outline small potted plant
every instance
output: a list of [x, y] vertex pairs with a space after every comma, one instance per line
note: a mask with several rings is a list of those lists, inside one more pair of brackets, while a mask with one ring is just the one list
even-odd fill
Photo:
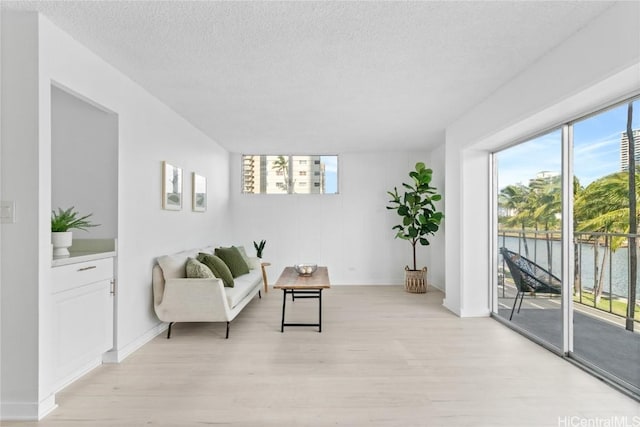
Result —
[[57, 258], [61, 257], [65, 257], [70, 255], [68, 248], [72, 245], [72, 234], [71, 229], [77, 229], [85, 231], [87, 228], [99, 226], [92, 223], [87, 219], [92, 216], [92, 213], [82, 216], [72, 207], [66, 210], [58, 208], [58, 211], [52, 211], [51, 222], [51, 230], [52, 234], [51, 241], [53, 245], [53, 256]]
[[435, 234], [438, 230], [443, 216], [442, 212], [437, 211], [433, 202], [441, 200], [441, 195], [436, 193], [436, 188], [430, 185], [432, 178], [432, 169], [426, 167], [424, 163], [418, 162], [415, 166], [415, 170], [408, 173], [412, 180], [411, 184], [403, 183], [404, 193], [400, 195], [396, 186], [393, 192], [387, 192], [391, 198], [387, 209], [395, 210], [402, 219], [402, 223], [392, 227], [396, 232], [396, 238], [407, 240], [411, 243], [413, 252], [413, 269], [405, 268], [405, 288], [408, 292], [417, 293], [426, 293], [426, 278], [427, 268], [425, 267], [421, 270], [417, 270], [416, 255], [416, 245], [430, 245], [427, 236]]
[[255, 240], [253, 243], [256, 250], [256, 255], [258, 258], [262, 258], [263, 251], [266, 244], [266, 240], [261, 240], [258, 244]]

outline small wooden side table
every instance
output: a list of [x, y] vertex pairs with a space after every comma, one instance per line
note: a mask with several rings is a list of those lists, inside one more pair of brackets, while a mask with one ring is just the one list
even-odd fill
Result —
[[268, 281], [265, 267], [269, 266], [272, 264], [268, 262], [261, 262], [261, 267], [263, 279], [264, 288], [264, 292], [267, 293], [268, 291]]

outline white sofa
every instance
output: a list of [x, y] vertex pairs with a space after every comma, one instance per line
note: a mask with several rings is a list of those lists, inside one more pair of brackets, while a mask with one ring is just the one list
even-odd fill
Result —
[[263, 285], [263, 276], [259, 258], [250, 258], [250, 272], [234, 279], [234, 287], [224, 287], [222, 280], [217, 278], [211, 279], [202, 279], [186, 278], [185, 266], [188, 258], [196, 258], [200, 252], [212, 254], [215, 248], [209, 247], [201, 249], [196, 249], [158, 257], [153, 268], [152, 279], [155, 312], [159, 319], [169, 323], [167, 338], [171, 337], [171, 326], [176, 322], [227, 322], [226, 337], [229, 338], [229, 324], [240, 312], [257, 294], [261, 298], [260, 290]]

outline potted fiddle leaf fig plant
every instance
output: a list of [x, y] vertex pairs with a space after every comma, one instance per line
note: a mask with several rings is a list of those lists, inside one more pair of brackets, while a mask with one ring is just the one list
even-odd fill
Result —
[[52, 234], [51, 241], [53, 245], [53, 256], [57, 258], [61, 257], [65, 257], [70, 255], [68, 248], [72, 245], [72, 234], [71, 229], [77, 229], [85, 231], [88, 228], [97, 226], [100, 224], [94, 224], [88, 220], [92, 213], [82, 216], [76, 211], [74, 207], [64, 210], [58, 207], [58, 211], [52, 211], [51, 222], [51, 230]]
[[426, 282], [427, 267], [417, 270], [416, 249], [417, 244], [425, 246], [430, 244], [427, 237], [436, 233], [439, 229], [443, 214], [437, 210], [434, 202], [441, 200], [442, 196], [437, 193], [437, 189], [431, 185], [433, 171], [422, 162], [418, 162], [410, 173], [411, 183], [403, 183], [404, 191], [401, 195], [395, 186], [393, 191], [387, 192], [391, 199], [386, 209], [395, 210], [402, 219], [401, 223], [391, 228], [397, 231], [395, 237], [408, 241], [412, 244], [413, 260], [413, 268], [405, 267], [405, 289], [412, 293], [426, 293], [427, 280]]

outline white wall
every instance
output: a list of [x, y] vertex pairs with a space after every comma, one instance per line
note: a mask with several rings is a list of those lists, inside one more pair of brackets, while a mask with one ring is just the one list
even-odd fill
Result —
[[640, 2], [622, 2], [615, 5], [587, 26], [540, 59], [478, 106], [472, 109], [446, 129], [446, 177], [445, 210], [447, 225], [444, 248], [446, 255], [446, 293], [445, 306], [464, 317], [489, 314], [488, 290], [490, 285], [489, 270], [489, 222], [486, 214], [490, 196], [488, 185], [489, 157], [491, 151], [640, 91], [640, 38], [637, 33], [640, 26]]
[[[444, 246], [446, 231], [447, 218], [445, 214], [445, 217], [441, 224], [440, 230], [433, 236], [429, 240], [430, 244], [428, 249], [429, 263], [429, 285], [436, 287], [443, 291], [445, 290], [445, 257]], [[445, 192], [445, 155], [444, 134], [443, 136], [443, 142], [431, 151], [430, 156], [431, 160], [429, 166], [433, 170], [432, 185], [438, 189], [438, 193], [444, 196]], [[444, 212], [445, 206], [445, 200], [436, 203], [437, 209]]]
[[[2, 200], [16, 200], [17, 224], [2, 225], [2, 384], [2, 418], [37, 418], [53, 408], [49, 323], [50, 291], [51, 131], [51, 82], [118, 115], [118, 277], [116, 349], [112, 360], [121, 359], [158, 333], [159, 323], [152, 309], [151, 270], [155, 256], [225, 240], [228, 232], [229, 173], [228, 153], [132, 81], [54, 26], [45, 18], [30, 14], [3, 12], [2, 20]], [[164, 159], [184, 169], [185, 206], [182, 211], [161, 210], [161, 163]], [[190, 212], [191, 186], [190, 174], [195, 171], [208, 178], [208, 210], [204, 213]]]
[[[0, 351], [0, 416], [4, 416], [9, 410], [17, 414], [32, 414], [38, 411], [39, 363], [40, 350], [38, 317], [39, 299], [39, 281], [43, 271], [39, 241], [40, 228], [39, 219], [40, 204], [38, 189], [40, 185], [39, 161], [38, 94], [37, 20], [35, 16], [17, 16], [13, 19], [6, 19], [8, 14], [3, 12], [1, 45], [2, 63], [1, 148], [2, 200], [16, 202], [16, 223], [2, 225], [0, 257], [2, 264], [0, 298]], [[20, 39], [19, 45], [12, 42]]]
[[[232, 217], [235, 231], [232, 243], [245, 245], [250, 254], [254, 254], [252, 241], [267, 240], [263, 258], [273, 264], [268, 270], [269, 279], [272, 284], [285, 266], [303, 262], [311, 262], [329, 266], [330, 277], [333, 284], [403, 284], [404, 266], [412, 262], [411, 244], [406, 241], [395, 239], [392, 227], [397, 224], [397, 214], [385, 208], [389, 199], [386, 192], [410, 180], [408, 174], [418, 160], [431, 164], [428, 153], [403, 152], [365, 153], [346, 153], [339, 155], [339, 195], [241, 195], [240, 178], [241, 157], [237, 153], [231, 156], [232, 179], [231, 194]], [[432, 263], [428, 249], [420, 247], [418, 251], [418, 264], [431, 267]]]

